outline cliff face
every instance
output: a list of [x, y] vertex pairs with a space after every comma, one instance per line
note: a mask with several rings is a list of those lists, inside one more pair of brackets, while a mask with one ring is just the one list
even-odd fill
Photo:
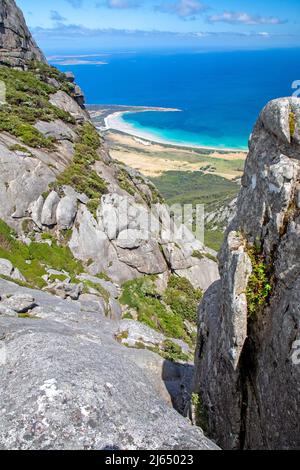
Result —
[[299, 409], [300, 367], [295, 360], [295, 349], [300, 336], [300, 106], [300, 100], [295, 97], [271, 101], [261, 113], [250, 140], [250, 148], [237, 206], [237, 214], [229, 228], [220, 257], [221, 280], [209, 288], [199, 309], [195, 388], [200, 396], [207, 428], [220, 446], [225, 448], [268, 449], [300, 448]]
[[45, 62], [44, 56], [32, 38], [26, 24], [22, 13], [13, 0], [1, 0], [0, 7], [0, 64], [6, 64], [15, 67], [23, 68], [29, 60], [36, 60]]

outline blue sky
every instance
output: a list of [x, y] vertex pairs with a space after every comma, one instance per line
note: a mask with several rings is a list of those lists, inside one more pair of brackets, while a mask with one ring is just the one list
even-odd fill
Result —
[[300, 0], [159, 0], [42, 0], [17, 0], [35, 37], [43, 49], [49, 53], [111, 50], [115, 49], [164, 48], [174, 47], [179, 49], [192, 47], [200, 50], [245, 49], [261, 49], [279, 47], [300, 47]]

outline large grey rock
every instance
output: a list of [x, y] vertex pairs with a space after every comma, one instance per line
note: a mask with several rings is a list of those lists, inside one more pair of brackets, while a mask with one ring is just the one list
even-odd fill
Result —
[[61, 229], [70, 229], [73, 225], [76, 216], [77, 210], [77, 203], [76, 199], [66, 196], [60, 200], [57, 206], [56, 213], [56, 221], [58, 225]]
[[2, 0], [0, 4], [0, 63], [11, 66], [24, 68], [29, 61], [36, 60], [43, 62], [47, 62], [43, 54], [37, 46], [32, 37], [26, 25], [24, 17], [21, 11], [17, 6], [14, 0]]
[[56, 224], [57, 222], [56, 212], [60, 199], [58, 195], [55, 191], [51, 191], [49, 195], [47, 197], [44, 203], [41, 215], [41, 221], [42, 225], [48, 226], [52, 226]]
[[159, 246], [157, 242], [151, 238], [148, 240], [143, 241], [139, 248], [130, 250], [117, 247], [117, 252], [119, 260], [130, 267], [136, 269], [139, 273], [146, 274], [158, 274], [166, 272], [168, 268], [165, 260], [162, 254]]
[[0, 292], [30, 292], [39, 305], [34, 311], [39, 319], [18, 319], [0, 316], [1, 347], [5, 349], [5, 358], [0, 367], [1, 412], [0, 425], [0, 449], [100, 449], [116, 447], [123, 449], [217, 449], [215, 445], [204, 436], [200, 429], [192, 426], [171, 407], [168, 397], [168, 389], [172, 390], [184, 380], [186, 368], [170, 364], [149, 351], [129, 349], [118, 344], [114, 338], [117, 327], [115, 323], [92, 311], [82, 311], [79, 302], [65, 301], [51, 296], [44, 292], [26, 290], [0, 279]]
[[110, 243], [105, 233], [101, 229], [92, 215], [85, 206], [79, 208], [76, 219], [75, 225], [69, 245], [75, 257], [85, 261], [101, 258], [104, 262], [108, 258], [108, 254]]
[[173, 270], [187, 269], [191, 267], [193, 265], [193, 261], [191, 257], [186, 254], [179, 246], [174, 243], [169, 243], [167, 244], [162, 246], [163, 252], [166, 259], [170, 268]]
[[203, 259], [197, 259], [193, 258], [193, 264], [190, 268], [184, 269], [178, 269], [174, 272], [180, 277], [184, 277], [190, 281], [194, 288], [199, 288], [204, 291], [206, 291], [210, 285], [219, 279], [219, 274], [218, 265], [214, 260], [209, 259], [204, 256]]
[[117, 333], [118, 340], [122, 343], [124, 343], [132, 347], [142, 344], [146, 347], [161, 347], [166, 339], [164, 335], [141, 323], [137, 321], [124, 319], [120, 323]]
[[121, 248], [128, 249], [132, 249], [139, 248], [143, 242], [143, 240], [147, 239], [149, 237], [149, 233], [147, 231], [146, 233], [136, 229], [127, 229], [120, 232], [116, 241], [116, 245]]
[[89, 117], [87, 112], [79, 106], [75, 100], [69, 95], [65, 92], [60, 90], [50, 96], [50, 103], [55, 106], [69, 113], [75, 118], [77, 122], [85, 122], [89, 120]]
[[[199, 311], [199, 329], [196, 356], [195, 390], [199, 392], [204, 409], [207, 414], [210, 433], [223, 448], [268, 449], [300, 449], [300, 400], [299, 396], [300, 378], [300, 369], [294, 357], [300, 334], [300, 221], [297, 200], [300, 178], [300, 146], [297, 138], [300, 121], [300, 99], [288, 98], [269, 103], [263, 111], [256, 125], [250, 141], [250, 149], [242, 182], [242, 188], [237, 201], [237, 214], [227, 231], [226, 237], [220, 256], [220, 268], [221, 280], [207, 291]], [[256, 276], [265, 271], [266, 278], [256, 282], [257, 292], [253, 292], [261, 301], [254, 312], [249, 310], [249, 298], [246, 294], [251, 273], [254, 268], [254, 255], [250, 255], [250, 246], [257, 251]], [[272, 289], [268, 299], [262, 300], [268, 283]], [[291, 133], [290, 116], [292, 112], [296, 133]]]
[[61, 120], [54, 120], [56, 121], [47, 122], [43, 121], [39, 121], [35, 124], [35, 128], [41, 132], [45, 137], [54, 137], [57, 141], [68, 140], [72, 142], [75, 142], [77, 138], [75, 131], [69, 126]]
[[29, 212], [31, 216], [32, 219], [37, 226], [38, 228], [42, 229], [42, 222], [41, 220], [42, 216], [42, 212], [44, 204], [44, 200], [43, 196], [39, 196], [39, 197], [36, 201], [32, 202], [29, 206]]

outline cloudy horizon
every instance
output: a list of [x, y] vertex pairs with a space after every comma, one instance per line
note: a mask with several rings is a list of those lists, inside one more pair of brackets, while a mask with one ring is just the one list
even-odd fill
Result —
[[299, 0], [289, 0], [285, 2], [275, 0], [268, 6], [257, 0], [231, 1], [229, 9], [227, 0], [204, 1], [194, 0], [55, 0], [49, 2], [40, 2], [36, 0], [16, 0], [22, 9], [33, 35], [46, 52], [93, 50], [156, 48], [190, 48], [204, 50], [261, 49], [283, 47], [299, 47], [300, 43], [299, 12]]

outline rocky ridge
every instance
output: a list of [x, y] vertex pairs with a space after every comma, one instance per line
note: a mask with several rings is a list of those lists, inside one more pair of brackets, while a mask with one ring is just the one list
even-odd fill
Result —
[[15, 2], [8, 0], [2, 0], [0, 6], [0, 63], [16, 67], [24, 68], [29, 60], [37, 60], [44, 63], [46, 60], [43, 54], [34, 41], [28, 29], [21, 11], [16, 6]]
[[237, 213], [227, 231], [226, 239], [219, 257], [221, 280], [213, 284], [206, 293], [199, 310], [195, 384], [201, 406], [200, 420], [210, 436], [216, 439], [221, 447], [229, 449], [296, 449], [300, 447], [299, 416], [300, 403], [299, 398], [300, 370], [295, 355], [299, 337], [299, 313], [300, 206], [299, 202], [300, 176], [300, 100], [296, 98], [285, 98], [270, 102], [261, 113], [250, 140], [250, 149], [242, 182], [242, 188], [237, 201]]

